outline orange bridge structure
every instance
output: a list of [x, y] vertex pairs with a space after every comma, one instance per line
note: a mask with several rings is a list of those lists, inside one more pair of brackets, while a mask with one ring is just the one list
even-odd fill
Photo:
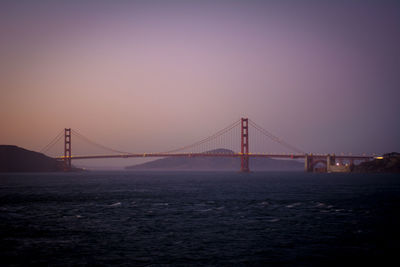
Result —
[[[307, 153], [284, 141], [280, 138], [274, 135], [248, 118], [241, 118], [218, 132], [202, 140], [189, 145], [165, 152], [151, 153], [133, 153], [125, 152], [106, 147], [95, 142], [84, 136], [78, 132], [70, 128], [66, 128], [57, 135], [48, 145], [43, 148], [41, 152], [46, 152], [58, 142], [64, 138], [64, 154], [55, 158], [64, 162], [65, 170], [71, 170], [72, 166], [72, 160], [93, 159], [118, 158], [143, 158], [152, 157], [156, 158], [165, 157], [233, 157], [240, 158], [240, 172], [250, 172], [250, 158], [257, 158], [296, 159], [304, 159], [304, 170], [307, 172], [320, 171], [325, 172], [346, 171], [353, 165], [355, 161], [368, 161], [374, 158], [374, 155], [354, 155], [350, 154], [346, 155], [342, 154], [338, 155], [332, 154], [319, 154]], [[78, 138], [96, 146], [111, 152], [110, 154], [90, 155], [72, 155], [72, 136], [73, 134]], [[286, 153], [250, 152], [250, 128], [254, 132], [253, 136], [256, 140], [255, 145], [260, 146], [265, 138], [279, 144], [292, 152]], [[221, 148], [229, 148], [233, 146], [239, 142], [239, 148], [237, 152], [233, 149], [228, 152], [217, 152]], [[322, 166], [318, 168], [317, 165]]]

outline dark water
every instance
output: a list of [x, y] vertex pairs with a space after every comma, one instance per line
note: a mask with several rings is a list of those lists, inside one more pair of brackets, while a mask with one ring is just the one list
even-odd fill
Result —
[[88, 265], [127, 265], [131, 266], [160, 265], [215, 265], [219, 266], [250, 265], [318, 266], [369, 263], [377, 264], [390, 258], [395, 259], [400, 247], [400, 178], [395, 175], [276, 173], [260, 173], [242, 174], [231, 172], [132, 173], [126, 172], [96, 172], [92, 173], [26, 174], [0, 175], [0, 265], [23, 265], [34, 264], [63, 266]]

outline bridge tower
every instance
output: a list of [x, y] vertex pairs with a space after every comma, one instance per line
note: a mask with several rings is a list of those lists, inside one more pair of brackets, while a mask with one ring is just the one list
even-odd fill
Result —
[[65, 170], [70, 170], [72, 165], [71, 164], [71, 128], [65, 128], [64, 135], [64, 162]]
[[240, 172], [250, 172], [249, 165], [249, 155], [248, 157], [249, 149], [249, 137], [248, 118], [241, 118], [241, 168]]

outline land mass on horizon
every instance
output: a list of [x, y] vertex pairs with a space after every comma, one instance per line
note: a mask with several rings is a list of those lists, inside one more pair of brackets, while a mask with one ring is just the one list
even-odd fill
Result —
[[374, 160], [360, 163], [359, 165], [355, 165], [352, 170], [352, 172], [363, 173], [400, 173], [400, 153], [394, 152], [385, 154], [381, 157], [375, 158]]
[[[127, 170], [206, 170], [237, 171], [240, 167], [240, 158], [236, 157], [167, 157], [165, 158], [159, 159], [141, 164], [134, 165], [126, 167]], [[304, 164], [296, 160], [283, 160], [264, 158], [253, 158], [250, 160], [251, 170], [258, 171], [300, 171], [304, 170]], [[218, 149], [205, 152], [205, 153], [228, 154], [233, 154], [234, 151], [226, 149]]]
[[0, 145], [0, 172], [52, 172], [63, 171], [64, 167], [63, 163], [53, 158], [47, 156], [41, 153], [36, 152], [32, 151], [13, 145]]

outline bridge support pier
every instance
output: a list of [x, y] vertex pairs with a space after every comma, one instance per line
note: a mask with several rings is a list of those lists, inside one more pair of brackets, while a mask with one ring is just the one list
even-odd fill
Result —
[[336, 162], [335, 154], [332, 155], [328, 154], [326, 164], [326, 172], [332, 172], [332, 166], [335, 166]]
[[64, 167], [65, 171], [67, 171], [71, 170], [72, 165], [71, 162], [71, 128], [65, 128], [64, 135]]
[[249, 149], [249, 143], [248, 118], [241, 118], [241, 168], [240, 172], [250, 172], [249, 165], [249, 155], [248, 157]]
[[312, 154], [308, 155], [307, 153], [305, 156], [305, 172], [313, 172], [313, 158]]
[[[353, 170], [355, 164], [353, 159], [350, 159], [349, 165], [351, 170]], [[368, 161], [367, 159], [366, 161]]]

